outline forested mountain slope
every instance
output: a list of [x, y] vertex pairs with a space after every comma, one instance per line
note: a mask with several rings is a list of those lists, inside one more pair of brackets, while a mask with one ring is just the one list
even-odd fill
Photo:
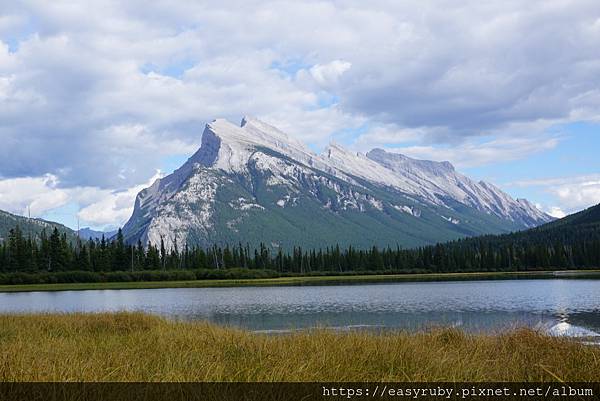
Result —
[[25, 237], [31, 235], [32, 238], [39, 238], [40, 233], [45, 230], [48, 236], [55, 228], [57, 228], [60, 233], [66, 233], [69, 239], [74, 239], [76, 236], [76, 232], [61, 224], [40, 219], [34, 218], [29, 218], [12, 214], [5, 211], [0, 210], [0, 243], [7, 238], [10, 231], [18, 226]]

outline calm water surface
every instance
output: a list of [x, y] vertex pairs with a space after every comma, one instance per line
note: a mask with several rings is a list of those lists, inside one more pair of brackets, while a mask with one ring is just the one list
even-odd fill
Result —
[[141, 311], [178, 319], [195, 320], [204, 319], [220, 324], [237, 326], [259, 331], [276, 331], [321, 326], [349, 329], [365, 327], [414, 330], [439, 325], [460, 327], [472, 331], [495, 331], [522, 325], [587, 335], [600, 331], [600, 280], [573, 279], [554, 279], [550, 280], [513, 280], [491, 281], [433, 282], [324, 286], [158, 289], [138, 290], [103, 290], [13, 293], [0, 293], [0, 313], [33, 312], [60, 312]]

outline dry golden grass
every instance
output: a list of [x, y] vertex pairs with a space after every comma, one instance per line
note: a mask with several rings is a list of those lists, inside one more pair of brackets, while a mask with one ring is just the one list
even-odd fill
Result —
[[363, 332], [341, 333], [324, 330], [277, 336], [254, 334], [245, 331], [219, 327], [211, 324], [176, 322], [137, 313], [111, 314], [31, 315], [0, 315], [0, 381], [561, 381], [596, 381], [600, 375], [600, 348], [581, 344], [572, 340], [548, 337], [529, 330], [520, 330], [498, 335], [470, 335], [454, 329], [442, 329], [417, 334], [401, 333], [376, 334]]

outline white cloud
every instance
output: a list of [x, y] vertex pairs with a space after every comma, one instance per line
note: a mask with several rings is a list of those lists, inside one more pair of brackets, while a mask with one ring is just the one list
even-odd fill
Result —
[[93, 226], [122, 226], [129, 218], [133, 212], [134, 202], [137, 195], [140, 191], [149, 186], [157, 179], [162, 176], [159, 172], [146, 183], [133, 187], [123, 191], [100, 191], [92, 203], [79, 210], [78, 217]]
[[0, 180], [0, 209], [8, 211], [16, 214], [27, 215], [29, 208], [33, 216], [39, 216], [44, 212], [64, 205], [68, 202], [69, 196], [66, 191], [57, 188], [57, 177], [52, 175], [47, 175], [40, 177], [29, 177]]
[[[512, 123], [541, 120], [552, 121], [568, 119], [575, 113], [598, 103], [600, 63], [593, 51], [600, 37], [596, 22], [600, 7], [597, 2], [585, 1], [548, 3], [535, 1], [525, 3], [514, 1], [494, 2], [463, 1], [448, 7], [436, 7], [434, 2], [425, 1], [418, 4], [398, 3], [390, 13], [396, 17], [393, 21], [380, 20], [378, 29], [387, 31], [387, 35], [377, 36], [379, 44], [371, 45], [370, 28], [360, 32], [365, 38], [352, 57], [336, 54], [352, 62], [353, 68], [343, 78], [342, 105], [347, 109], [377, 117], [381, 120], [411, 127], [448, 127], [454, 136], [478, 135], [484, 130], [501, 128]], [[369, 8], [377, 10], [370, 2]]]
[[[62, 186], [98, 186], [108, 188], [145, 182], [164, 156], [174, 153], [173, 142], [191, 153], [199, 143], [204, 123], [218, 117], [238, 119], [245, 113], [278, 120], [285, 114], [287, 124], [294, 126], [296, 122], [306, 127], [304, 135], [296, 129], [290, 132], [309, 140], [329, 135], [322, 127], [343, 128], [349, 117], [332, 108], [318, 108], [319, 95], [296, 85], [294, 81], [271, 68], [272, 62], [283, 56], [251, 46], [229, 53], [221, 49], [204, 49], [202, 31], [172, 36], [172, 32], [155, 32], [148, 21], [135, 22], [134, 17], [128, 26], [123, 14], [123, 31], [115, 35], [112, 27], [91, 24], [89, 29], [51, 11], [44, 18], [56, 18], [61, 21], [53, 27], [62, 29], [54, 35], [35, 35], [21, 42], [19, 50], [11, 56], [13, 68], [0, 77], [0, 116], [4, 123], [0, 128], [4, 146], [0, 150], [0, 170], [6, 177], [21, 176], [37, 176], [50, 173], [60, 177]], [[126, 127], [133, 129], [143, 128], [143, 139], [131, 141], [133, 133], [123, 132]], [[186, 53], [194, 57], [192, 63], [177, 73], [170, 70], [180, 68], [179, 63], [186, 63]], [[78, 11], [76, 7], [67, 11], [72, 14]], [[323, 73], [323, 77], [331, 78], [332, 74]], [[319, 114], [319, 121], [315, 122], [314, 114]]]
[[161, 173], [157, 172], [148, 182], [123, 190], [109, 190], [96, 187], [83, 187], [61, 188], [56, 176], [48, 175], [40, 177], [31, 177], [0, 180], [0, 210], [4, 210], [21, 215], [26, 215], [30, 212], [32, 217], [40, 217], [49, 212], [73, 202], [79, 204], [81, 208], [77, 215], [84, 225], [89, 225], [100, 228], [106, 226], [122, 226], [132, 214], [136, 195], [143, 189], [149, 186], [157, 179], [161, 177]]
[[547, 213], [551, 216], [559, 219], [564, 217], [568, 214], [567, 213], [563, 211], [560, 207], [554, 206], [550, 208]]
[[367, 133], [359, 136], [354, 143], [354, 147], [358, 149], [369, 149], [375, 147], [383, 147], [410, 142], [419, 142], [426, 138], [429, 132], [429, 130], [421, 128], [399, 128], [392, 124], [388, 124], [386, 125], [380, 125], [370, 128]]
[[552, 197], [557, 205], [549, 208], [549, 212], [555, 212], [558, 214], [569, 214], [600, 203], [600, 174], [585, 175], [545, 179], [520, 181], [507, 184], [507, 186], [526, 187], [536, 187], [541, 189]]
[[[411, 142], [410, 146], [398, 150], [413, 156], [452, 161], [463, 167], [521, 158], [557, 146], [557, 139], [544, 131], [557, 122], [600, 119], [600, 58], [596, 47], [600, 41], [599, 2], [591, 0], [560, 2], [510, 0], [493, 2], [466, 0], [441, 8], [438, 2], [339, 1], [283, 1], [161, 2], [100, 0], [91, 5], [75, 2], [34, 0], [4, 4], [0, 18], [0, 171], [2, 180], [27, 179], [43, 186], [44, 177], [55, 176], [57, 184], [46, 194], [48, 206], [73, 199], [76, 188], [95, 188], [103, 192], [88, 191], [87, 196], [103, 199], [147, 182], [166, 156], [192, 152], [199, 144], [204, 123], [218, 117], [237, 119], [248, 113], [273, 123], [300, 139], [322, 146], [334, 133], [369, 125], [371, 129], [353, 145], [363, 151], [372, 146], [394, 147]], [[2, 192], [8, 209], [15, 210], [27, 203]], [[102, 221], [100, 208], [87, 210]]]
[[[232, 0], [219, 3], [191, 2], [124, 2], [101, 0], [91, 10], [82, 4], [38, 1], [6, 5], [0, 26], [19, 45], [13, 54], [0, 45], [0, 108], [1, 128], [0, 170], [5, 177], [56, 175], [63, 186], [97, 186], [114, 189], [126, 182], [129, 187], [147, 180], [167, 152], [164, 147], [176, 140], [190, 148], [198, 144], [203, 123], [218, 117], [237, 119], [246, 113], [281, 123], [295, 136], [314, 143], [324, 143], [333, 131], [354, 127], [359, 119], [387, 125], [396, 132], [425, 131], [425, 141], [456, 143], [463, 137], [494, 132], [501, 136], [517, 123], [543, 121], [535, 136], [551, 123], [577, 118], [598, 118], [600, 62], [595, 48], [600, 37], [597, 20], [598, 2], [582, 0], [564, 3], [506, 1], [493, 3], [465, 0], [446, 9], [431, 1], [414, 3], [302, 1], [245, 2]], [[118, 136], [102, 137], [112, 127], [144, 125], [146, 141], [134, 143]], [[284, 74], [273, 65], [295, 63], [319, 85], [308, 85], [302, 74]], [[129, 160], [112, 156], [119, 150], [130, 155]], [[323, 96], [337, 100], [333, 104], [322, 103]], [[121, 177], [112, 173], [123, 170]]]
[[416, 158], [440, 161], [449, 161], [460, 168], [480, 166], [504, 162], [521, 159], [527, 156], [554, 148], [559, 145], [560, 139], [556, 137], [539, 136], [503, 137], [486, 141], [476, 140], [468, 140], [456, 145], [443, 147], [417, 145], [395, 148], [391, 148], [390, 150]]
[[317, 64], [310, 68], [309, 71], [311, 75], [318, 84], [326, 88], [336, 85], [343, 74], [351, 68], [352, 64], [342, 60], [335, 60], [325, 64]]

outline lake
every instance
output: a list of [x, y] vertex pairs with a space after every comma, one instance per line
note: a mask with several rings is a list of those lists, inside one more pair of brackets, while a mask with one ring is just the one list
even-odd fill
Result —
[[44, 292], [0, 293], [0, 313], [35, 312], [70, 312], [141, 311], [176, 319], [195, 320], [206, 320], [223, 325], [230, 325], [263, 332], [276, 332], [320, 326], [345, 330], [365, 328], [418, 330], [434, 326], [453, 326], [476, 332], [498, 331], [518, 326], [540, 328], [555, 334], [579, 335], [586, 336], [600, 332], [600, 280], [575, 279], [426, 282], [321, 286], [144, 289], [140, 290], [100, 290]]

